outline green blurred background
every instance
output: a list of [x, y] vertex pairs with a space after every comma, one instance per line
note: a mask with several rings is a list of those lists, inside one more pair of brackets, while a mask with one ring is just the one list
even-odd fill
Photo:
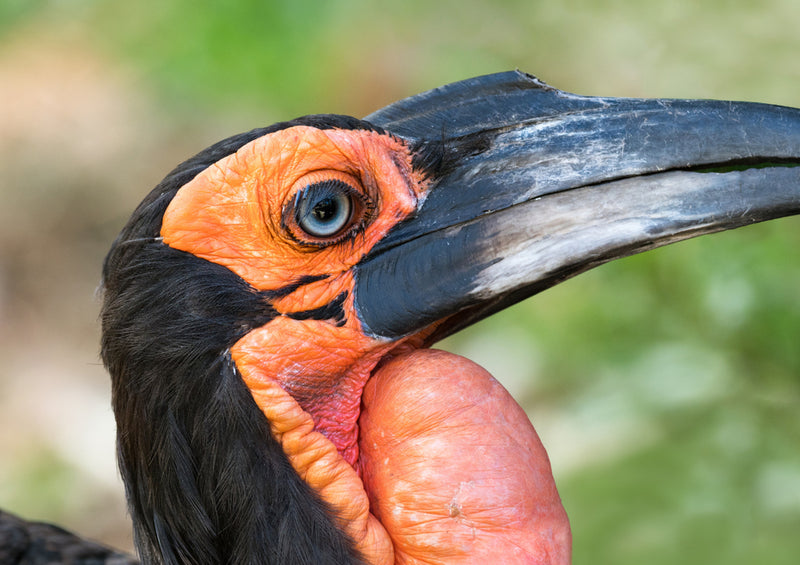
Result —
[[[103, 254], [132, 209], [174, 164], [224, 136], [306, 113], [333, 112], [361, 116], [399, 98], [458, 79], [519, 67], [564, 90], [594, 95], [745, 99], [800, 107], [800, 3], [793, 0], [560, 1], [427, 1], [139, 2], [0, 0], [0, 489], [0, 506], [29, 517], [51, 520], [117, 546], [130, 547], [129, 528], [114, 464], [108, 382], [97, 356], [99, 302], [95, 294]], [[550, 453], [556, 478], [573, 526], [575, 564], [797, 564], [800, 557], [800, 218], [791, 218], [690, 241], [607, 265], [548, 291], [448, 341], [445, 346], [479, 361], [501, 379], [527, 410]]]

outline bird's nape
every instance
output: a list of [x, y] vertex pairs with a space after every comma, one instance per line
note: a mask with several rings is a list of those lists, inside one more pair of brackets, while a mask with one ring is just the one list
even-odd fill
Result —
[[424, 348], [440, 338], [569, 277], [613, 259], [697, 235], [800, 212], [800, 110], [744, 103], [588, 98], [560, 92], [521, 72], [474, 78], [395, 103], [361, 120], [340, 116], [309, 116], [227, 139], [177, 167], [141, 204], [111, 249], [104, 268], [103, 357], [112, 378], [120, 458], [141, 558], [147, 563], [391, 563], [417, 559], [449, 563], [495, 558], [511, 563], [569, 563], [569, 526], [538, 438], [516, 403], [486, 374], [460, 359]]

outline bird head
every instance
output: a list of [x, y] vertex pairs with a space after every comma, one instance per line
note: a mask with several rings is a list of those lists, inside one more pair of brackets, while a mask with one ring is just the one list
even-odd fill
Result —
[[[112, 377], [120, 463], [142, 559], [156, 563], [305, 563], [390, 562], [406, 548], [403, 529], [429, 510], [380, 499], [399, 481], [391, 447], [396, 436], [455, 445], [445, 458], [458, 460], [457, 485], [467, 484], [474, 454], [457, 436], [493, 438], [509, 433], [522, 445], [490, 457], [500, 461], [516, 448], [531, 454], [503, 469], [510, 483], [537, 482], [515, 492], [538, 503], [501, 515], [517, 550], [543, 551], [542, 564], [568, 561], [569, 528], [538, 438], [518, 416], [508, 416], [510, 433], [487, 412], [483, 422], [449, 427], [473, 390], [492, 400], [491, 411], [505, 412], [511, 401], [474, 368], [425, 350], [431, 343], [516, 302], [607, 261], [694, 236], [800, 212], [800, 110], [745, 103], [581, 97], [558, 91], [523, 73], [510, 72], [458, 82], [393, 104], [361, 120], [335, 115], [308, 116], [225, 139], [178, 166], [141, 203], [113, 245], [104, 265], [103, 358]], [[443, 458], [418, 453], [409, 473], [424, 475]], [[465, 522], [461, 504], [451, 501], [442, 520]], [[452, 496], [440, 476], [435, 487]], [[393, 390], [388, 401], [375, 390]], [[525, 521], [525, 534], [511, 524]], [[529, 548], [518, 537], [534, 539]]]

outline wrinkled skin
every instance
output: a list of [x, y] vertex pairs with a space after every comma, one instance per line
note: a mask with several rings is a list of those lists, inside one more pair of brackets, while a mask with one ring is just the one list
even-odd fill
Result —
[[[457, 83], [393, 104], [362, 121], [334, 115], [309, 116], [226, 139], [175, 168], [139, 207], [106, 262], [103, 356], [113, 378], [121, 461], [126, 479], [140, 542], [157, 560], [171, 552], [171, 537], [180, 553], [220, 548], [223, 562], [273, 562], [272, 555], [292, 554], [293, 562], [308, 563], [306, 548], [341, 563], [357, 552], [367, 563], [475, 563], [490, 558], [503, 563], [569, 563], [570, 534], [544, 449], [522, 410], [484, 370], [454, 355], [416, 349], [603, 262], [683, 239], [797, 212], [798, 111], [738, 103], [587, 98], [557, 91], [522, 73], [503, 73]], [[240, 375], [265, 419], [233, 393]], [[282, 506], [267, 503], [300, 479], [304, 489], [290, 490]], [[284, 532], [297, 524], [304, 517], [299, 544]], [[240, 440], [233, 450], [224, 445], [230, 436]], [[231, 481], [232, 471], [240, 471], [245, 480]], [[257, 449], [267, 439], [269, 457]], [[235, 486], [252, 485], [254, 495]], [[206, 395], [197, 401], [186, 390]]]
[[[502, 556], [504, 563], [568, 564], [570, 552], [569, 525], [554, 485], [547, 456], [525, 413], [487, 372], [465, 359], [438, 351], [419, 348], [428, 330], [393, 341], [366, 334], [354, 305], [354, 268], [391, 227], [414, 212], [428, 185], [414, 172], [410, 150], [396, 138], [372, 132], [294, 126], [257, 138], [198, 174], [178, 191], [164, 214], [160, 235], [166, 245], [229, 268], [256, 290], [266, 292], [276, 317], [240, 338], [230, 350], [235, 365], [296, 472], [331, 509], [334, 519], [368, 563], [475, 563], [488, 557]], [[355, 195], [354, 233], [343, 239], [313, 240], [298, 227], [292, 205], [309, 185], [332, 180], [344, 182]], [[330, 318], [311, 316], [340, 301]]]
[[502, 563], [566, 564], [570, 562], [570, 528], [553, 480], [547, 454], [524, 411], [488, 372], [465, 358], [440, 351], [423, 349], [396, 357], [379, 368], [367, 384], [363, 397], [363, 411], [359, 420], [362, 478], [370, 500], [370, 508], [393, 540], [396, 563], [434, 564], [479, 563], [502, 555]]
[[317, 430], [311, 416], [257, 364], [248, 364], [244, 377], [256, 401], [272, 423], [272, 429], [296, 471], [334, 509], [342, 527], [368, 562], [376, 565], [478, 563], [501, 555], [504, 563], [563, 565], [570, 563], [571, 539], [569, 524], [554, 483], [547, 454], [527, 416], [508, 393], [487, 371], [463, 357], [432, 349], [414, 349], [383, 362], [367, 382], [362, 398], [362, 412], [359, 420], [360, 476], [326, 436]]

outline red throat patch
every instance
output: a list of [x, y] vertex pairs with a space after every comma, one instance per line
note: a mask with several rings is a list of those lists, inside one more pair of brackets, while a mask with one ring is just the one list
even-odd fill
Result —
[[[470, 563], [503, 555], [503, 563], [569, 563], [569, 526], [552, 479], [546, 454], [525, 414], [489, 374], [463, 358], [431, 350], [413, 350], [422, 342], [423, 334], [394, 342], [365, 335], [353, 304], [353, 267], [394, 225], [415, 211], [426, 185], [412, 170], [409, 148], [391, 136], [363, 130], [324, 130], [298, 125], [260, 137], [202, 172], [179, 190], [164, 215], [161, 233], [165, 244], [229, 268], [262, 294], [276, 312], [275, 318], [244, 336], [230, 349], [232, 359], [295, 471], [332, 508], [335, 519], [367, 562], [375, 564], [424, 563]], [[342, 232], [328, 238], [305, 232], [295, 212], [299, 196], [311, 186], [327, 185], [345, 186], [353, 205]]]

